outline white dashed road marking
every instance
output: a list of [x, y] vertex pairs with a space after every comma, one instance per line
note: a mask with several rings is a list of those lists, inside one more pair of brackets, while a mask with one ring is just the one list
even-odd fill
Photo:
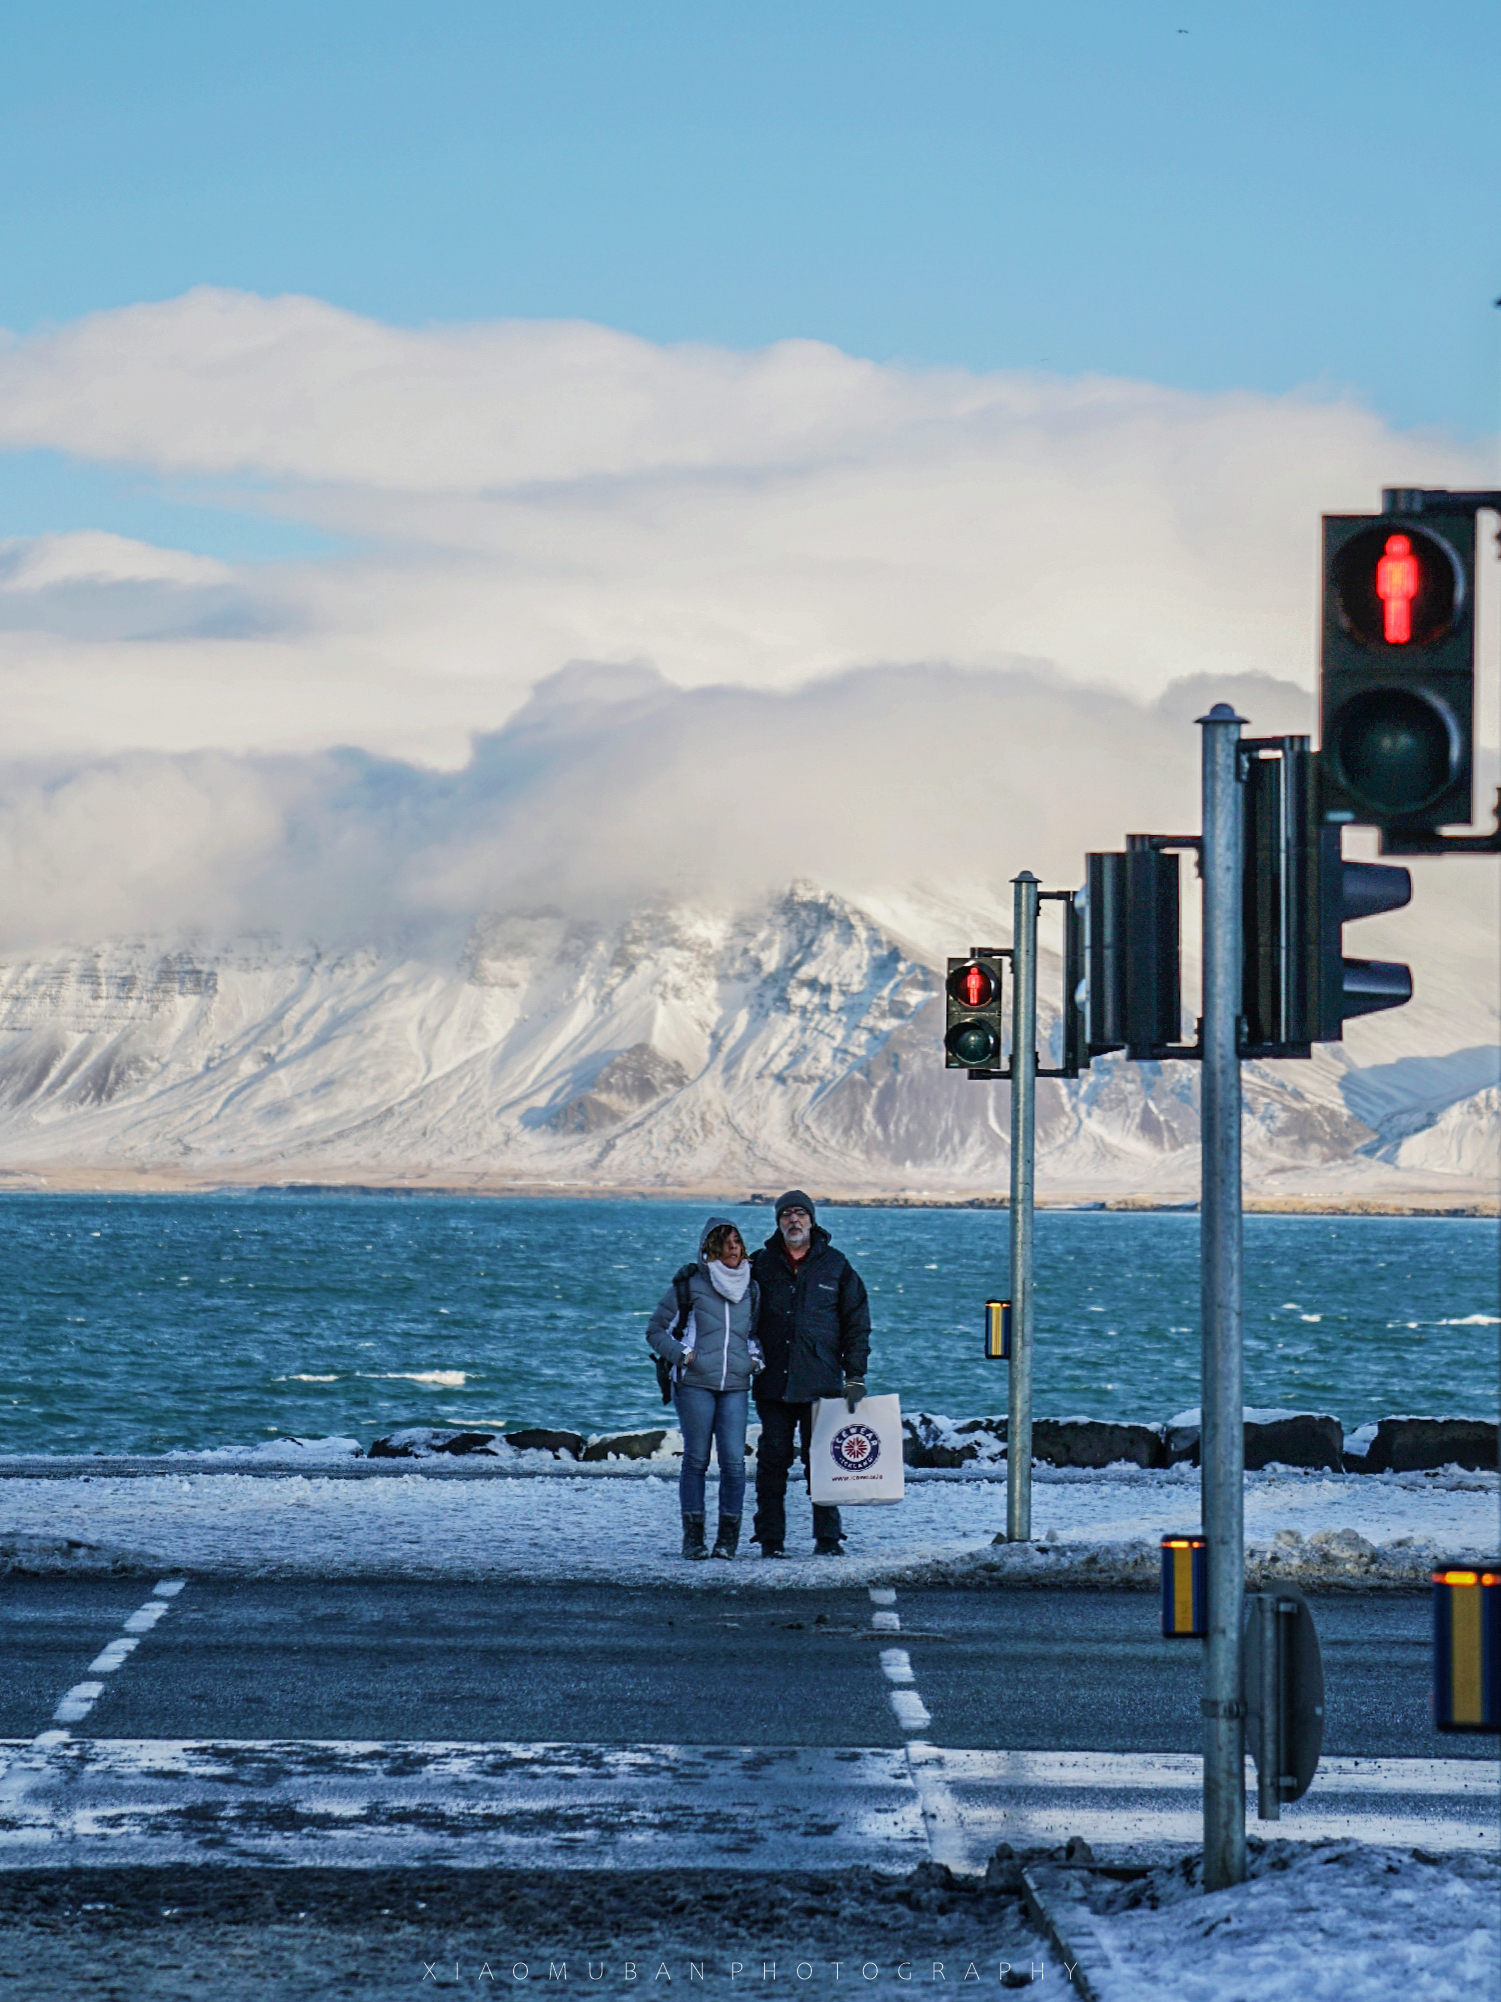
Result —
[[140, 1644], [138, 1639], [122, 1637], [111, 1642], [90, 1665], [90, 1674], [111, 1673], [123, 1665], [129, 1654]]
[[[150, 1599], [123, 1621], [124, 1634], [108, 1644], [90, 1666], [91, 1675], [112, 1673], [120, 1668], [139, 1643], [139, 1637], [149, 1633], [170, 1609], [170, 1603], [183, 1589], [185, 1580], [167, 1579], [157, 1582]], [[54, 1711], [54, 1724], [69, 1725], [83, 1721], [104, 1691], [104, 1682], [91, 1680], [79, 1683], [65, 1693]]]
[[[919, 1801], [930, 1857], [959, 1871], [972, 1871], [975, 1866], [968, 1854], [962, 1813], [945, 1777], [941, 1754], [915, 1737], [931, 1724], [932, 1717], [915, 1685], [916, 1678], [906, 1649], [891, 1647], [881, 1651], [880, 1664], [890, 1686], [887, 1694], [898, 1725], [907, 1736], [907, 1766]], [[871, 1628], [878, 1633], [898, 1633], [901, 1629], [900, 1615], [894, 1610], [897, 1595], [893, 1588], [869, 1588], [870, 1599], [879, 1609], [871, 1615]]]
[[58, 1704], [54, 1713], [55, 1722], [69, 1724], [80, 1721], [87, 1716], [94, 1703], [103, 1692], [105, 1684], [99, 1681], [87, 1681], [78, 1684], [68, 1691]]
[[920, 1731], [932, 1722], [931, 1716], [915, 1689], [894, 1689], [889, 1693], [891, 1705], [898, 1722], [905, 1731], [912, 1732]]

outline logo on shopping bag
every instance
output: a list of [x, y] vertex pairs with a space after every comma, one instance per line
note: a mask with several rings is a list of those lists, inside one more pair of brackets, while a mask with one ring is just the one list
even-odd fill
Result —
[[880, 1441], [876, 1432], [864, 1424], [850, 1424], [836, 1433], [829, 1444], [834, 1459], [841, 1468], [849, 1472], [866, 1471], [876, 1463], [880, 1452]]

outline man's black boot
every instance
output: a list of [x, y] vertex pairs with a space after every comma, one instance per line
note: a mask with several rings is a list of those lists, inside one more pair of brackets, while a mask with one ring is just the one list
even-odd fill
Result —
[[705, 1519], [703, 1512], [691, 1513], [684, 1511], [682, 1515], [683, 1532], [682, 1555], [685, 1559], [707, 1559], [709, 1554], [704, 1535]]
[[842, 1542], [837, 1538], [830, 1538], [822, 1537], [816, 1540], [814, 1548], [814, 1554], [822, 1556], [832, 1556], [841, 1557], [845, 1554]]
[[710, 1554], [713, 1558], [732, 1560], [737, 1554], [741, 1523], [741, 1517], [721, 1514], [718, 1520], [718, 1531], [715, 1544]]
[[786, 1555], [783, 1545], [779, 1542], [775, 1543], [763, 1540], [761, 1546], [763, 1559], [784, 1559]]

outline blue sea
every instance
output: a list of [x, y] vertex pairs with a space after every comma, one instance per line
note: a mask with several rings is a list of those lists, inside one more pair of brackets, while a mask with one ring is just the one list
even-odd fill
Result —
[[[513, 1200], [332, 1193], [239, 1193], [178, 1196], [7, 1196], [0, 1200], [6, 1273], [0, 1367], [0, 1452], [70, 1453], [251, 1446], [285, 1435], [373, 1437], [414, 1423], [485, 1429], [544, 1424], [601, 1432], [662, 1422], [641, 1329], [676, 1267], [694, 1252], [703, 1208], [657, 1200]], [[1246, 1220], [1246, 1403], [1336, 1412], [1349, 1428], [1393, 1412], [1497, 1415], [1501, 1228], [1494, 1219], [1252, 1217]], [[1037, 1220], [1036, 1412], [1161, 1419], [1199, 1402], [1198, 1220], [1192, 1213], [1041, 1212]], [[905, 1407], [962, 1416], [1005, 1411], [1006, 1366], [982, 1358], [983, 1300], [1008, 1289], [1007, 1220], [1004, 1211], [829, 1208], [820, 1217], [866, 1278], [874, 1313], [871, 1388], [900, 1391]], [[771, 1232], [769, 1209], [728, 1209], [753, 1245]]]

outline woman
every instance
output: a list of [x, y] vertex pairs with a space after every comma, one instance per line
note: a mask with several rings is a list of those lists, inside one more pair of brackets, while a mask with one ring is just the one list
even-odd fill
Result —
[[[652, 1315], [645, 1334], [650, 1348], [670, 1366], [676, 1407], [683, 1438], [683, 1463], [680, 1484], [684, 1558], [734, 1558], [738, 1547], [745, 1481], [745, 1449], [750, 1381], [763, 1362], [754, 1334], [760, 1299], [741, 1236], [734, 1225], [721, 1217], [710, 1217], [701, 1237], [697, 1264], [682, 1269]], [[719, 1467], [719, 1530], [711, 1553], [705, 1545], [705, 1484], [712, 1442]]]

